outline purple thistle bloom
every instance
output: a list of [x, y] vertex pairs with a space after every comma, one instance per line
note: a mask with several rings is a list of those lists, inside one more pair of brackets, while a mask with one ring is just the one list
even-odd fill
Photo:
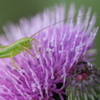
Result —
[[[84, 13], [82, 7], [79, 11], [77, 18], [76, 24], [73, 23], [73, 19], [75, 11], [74, 5], [71, 5], [68, 16], [69, 20], [68, 19], [66, 23], [60, 23], [52, 26], [40, 32], [35, 36], [33, 37], [38, 40], [37, 46], [38, 50], [42, 53], [37, 53], [34, 47], [34, 42], [32, 42], [32, 44], [33, 48], [29, 51], [37, 57], [32, 57], [29, 53], [25, 52], [23, 52], [20, 54], [14, 57], [15, 62], [19, 69], [15, 69], [11, 62], [11, 59], [9, 58], [0, 59], [0, 100], [53, 100], [65, 100], [66, 96], [65, 95], [66, 93], [64, 89], [65, 89], [66, 85], [66, 78], [70, 75], [69, 73], [75, 69], [76, 69], [78, 63], [82, 61], [88, 61], [86, 58], [86, 52], [91, 49], [92, 49], [94, 39], [98, 30], [98, 28], [94, 28], [95, 23], [96, 19], [96, 15], [93, 15], [92, 19], [90, 21], [90, 15], [91, 9], [89, 9], [84, 20], [83, 15]], [[52, 11], [48, 9], [43, 12], [43, 14], [39, 14], [33, 18], [29, 20], [25, 19], [24, 18], [20, 20], [19, 25], [14, 25], [11, 23], [7, 25], [9, 26], [4, 27], [6, 38], [2, 36], [1, 39], [1, 44], [4, 45], [8, 45], [19, 39], [23, 37], [29, 37], [39, 30], [47, 26], [65, 19], [65, 9], [64, 5], [58, 5], [60, 6], [55, 6]]]

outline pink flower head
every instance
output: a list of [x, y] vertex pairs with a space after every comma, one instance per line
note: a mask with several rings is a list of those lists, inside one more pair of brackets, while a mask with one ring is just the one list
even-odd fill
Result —
[[[76, 24], [73, 22], [75, 10], [74, 5], [71, 5], [68, 15], [68, 20], [64, 23], [59, 23], [48, 28], [40, 32], [33, 37], [34, 38], [39, 42], [36, 44], [37, 48], [40, 53], [36, 52], [36, 48], [34, 46], [34, 42], [35, 41], [31, 42], [32, 48], [30, 51], [36, 57], [34, 57], [25, 51], [22, 51], [21, 53], [14, 57], [14, 62], [15, 60], [16, 65], [19, 69], [14, 68], [12, 64], [11, 59], [9, 58], [0, 59], [0, 100], [65, 100], [66, 96], [65, 88], [66, 86], [66, 78], [69, 74], [69, 72], [75, 69], [77, 64], [82, 61], [87, 61], [85, 55], [88, 50], [92, 49], [94, 39], [98, 30], [98, 28], [94, 28], [95, 23], [96, 19], [96, 15], [94, 14], [90, 21], [90, 14], [91, 10], [90, 7], [85, 17], [85, 20], [83, 17], [84, 13], [82, 7], [79, 11], [77, 18]], [[63, 5], [58, 5], [53, 8], [53, 10], [47, 9], [41, 14], [36, 15], [36, 16], [29, 19], [29, 20], [24, 18], [19, 21], [19, 25], [14, 25], [11, 23], [7, 25], [9, 26], [4, 27], [6, 37], [7, 38], [3, 37], [1, 43], [3, 45], [8, 45], [19, 39], [23, 38], [24, 37], [29, 37], [39, 30], [47, 26], [65, 19], [65, 6]], [[14, 51], [14, 46], [13, 49]]]

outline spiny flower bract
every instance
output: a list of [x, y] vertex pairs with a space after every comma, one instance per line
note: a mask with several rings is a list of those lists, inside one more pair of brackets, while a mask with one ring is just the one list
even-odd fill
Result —
[[[58, 99], [59, 100], [65, 100], [66, 96], [65, 97], [66, 78], [69, 73], [68, 72], [74, 69], [75, 69], [75, 64], [76, 66], [79, 61], [83, 61], [86, 52], [92, 48], [94, 38], [95, 38], [98, 28], [94, 28], [96, 18], [95, 14], [90, 21], [90, 15], [91, 9], [89, 9], [84, 20], [83, 16], [84, 14], [82, 7], [79, 11], [77, 18], [76, 24], [73, 23], [73, 19], [75, 10], [74, 5], [71, 5], [68, 16], [69, 20], [68, 20], [64, 23], [59, 23], [48, 28], [40, 32], [36, 35], [32, 38], [34, 38], [38, 41], [37, 46], [38, 50], [40, 53], [36, 52], [34, 45], [34, 41], [30, 44], [32, 44], [32, 49], [29, 51], [36, 57], [32, 57], [29, 53], [23, 51], [23, 52], [14, 57], [14, 60], [19, 70], [14, 68], [14, 66], [13, 66], [10, 58], [0, 59], [0, 99], [3, 100], [54, 100]], [[32, 18], [28, 20], [24, 18], [19, 21], [19, 25], [15, 25], [11, 23], [7, 25], [9, 26], [4, 27], [5, 34], [7, 38], [3, 37], [1, 37], [2, 39], [1, 44], [4, 45], [8, 45], [19, 39], [23, 37], [29, 37], [35, 33], [37, 31], [47, 26], [65, 19], [65, 9], [64, 5], [58, 5], [60, 6], [55, 6], [52, 11], [49, 9], [45, 10], [42, 14], [39, 14]]]
[[82, 63], [78, 64], [76, 69], [74, 69], [76, 70], [70, 73], [70, 77], [68, 78], [67, 79], [67, 84], [66, 91], [68, 96], [68, 100], [98, 100], [100, 93], [100, 70], [96, 68], [91, 64], [86, 62], [80, 62]]

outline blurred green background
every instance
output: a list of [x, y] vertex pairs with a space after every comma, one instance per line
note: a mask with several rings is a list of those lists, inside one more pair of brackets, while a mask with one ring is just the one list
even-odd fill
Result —
[[[57, 4], [63, 1], [66, 2], [67, 8], [70, 6], [70, 3], [74, 2], [76, 6], [77, 9], [79, 9], [81, 5], [85, 6], [86, 9], [85, 9], [87, 12], [88, 7], [92, 7], [92, 13], [96, 12], [97, 14], [97, 21], [96, 26], [100, 26], [100, 12], [99, 14], [100, 10], [99, 12], [100, 8], [99, 9], [100, 5], [100, 0], [0, 0], [0, 33], [4, 33], [3, 32], [2, 26], [6, 24], [9, 20], [10, 21], [14, 23], [18, 23], [19, 19], [23, 17], [29, 17], [33, 16], [38, 13], [42, 11], [46, 8], [48, 7], [52, 7], [55, 4]], [[100, 38], [99, 40], [100, 36], [99, 33], [100, 31], [98, 31], [98, 34], [95, 40], [95, 44], [97, 49], [98, 49], [98, 53], [96, 63], [99, 68], [100, 63], [99, 59], [100, 59], [99, 51], [100, 53], [100, 40], [99, 42]]]

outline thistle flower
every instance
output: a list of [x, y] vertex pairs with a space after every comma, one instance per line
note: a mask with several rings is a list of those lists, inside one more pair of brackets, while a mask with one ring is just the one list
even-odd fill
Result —
[[[66, 79], [69, 75], [70, 77], [70, 72], [76, 69], [78, 67], [76, 65], [80, 62], [86, 59], [85, 55], [88, 50], [92, 49], [94, 39], [98, 30], [98, 28], [94, 28], [96, 18], [95, 14], [89, 22], [91, 9], [89, 9], [86, 15], [85, 19], [82, 17], [84, 13], [82, 7], [79, 11], [77, 18], [76, 24], [73, 23], [73, 19], [74, 15], [75, 10], [74, 5], [71, 5], [68, 16], [69, 20], [64, 23], [60, 23], [52, 26], [40, 32], [35, 36], [34, 37], [38, 42], [37, 47], [40, 52], [40, 53], [35, 52], [34, 45], [33, 41], [32, 43], [31, 43], [33, 47], [30, 51], [32, 53], [37, 57], [32, 57], [29, 53], [25, 52], [23, 52], [15, 57], [14, 56], [14, 60], [16, 64], [19, 68], [19, 70], [15, 69], [14, 68], [11, 62], [10, 58], [0, 59], [0, 99], [3, 100], [56, 100], [67, 100], [65, 88], [67, 84], [66, 83]], [[10, 44], [19, 39], [23, 37], [29, 37], [35, 33], [36, 31], [41, 29], [53, 23], [58, 22], [64, 19], [66, 19], [65, 16], [65, 9], [64, 5], [58, 5], [60, 6], [55, 6], [52, 12], [49, 8], [42, 13], [44, 14], [39, 14], [32, 18], [28, 20], [24, 18], [19, 21], [19, 25], [15, 25], [11, 23], [7, 25], [9, 26], [4, 27], [6, 38], [5, 37], [1, 37], [1, 43], [2, 45], [6, 45]]]

